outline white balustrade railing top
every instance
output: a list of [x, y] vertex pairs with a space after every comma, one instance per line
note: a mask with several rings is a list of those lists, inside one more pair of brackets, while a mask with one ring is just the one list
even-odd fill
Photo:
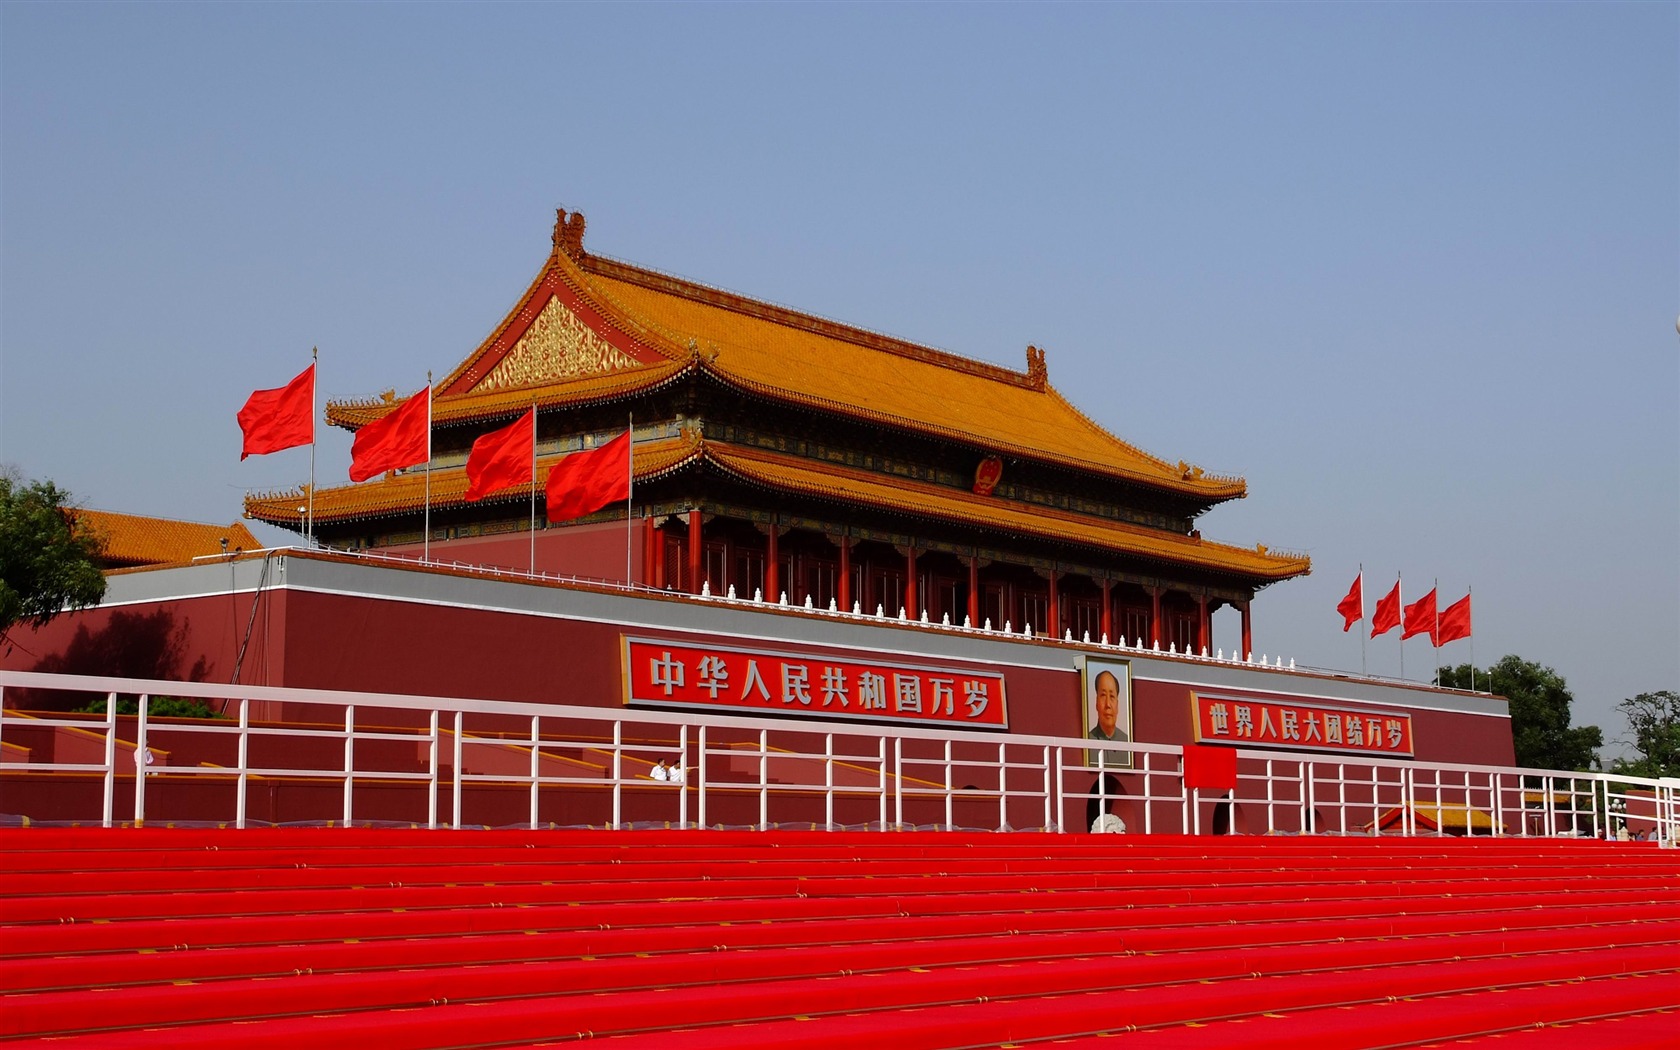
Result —
[[[1680, 780], [1241, 749], [1236, 789], [1205, 790], [1187, 783], [1181, 746], [1040, 736], [604, 707], [0, 671], [0, 821], [149, 823], [403, 822], [428, 826], [588, 826], [962, 828], [1067, 832], [1123, 827], [1132, 833], [1317, 833], [1649, 838], [1667, 847], [1680, 842]], [[200, 699], [224, 717], [201, 719], [158, 718], [156, 698]], [[104, 703], [101, 715], [29, 710], [39, 691], [72, 698], [71, 708]], [[124, 697], [135, 703], [132, 716], [118, 710]]]

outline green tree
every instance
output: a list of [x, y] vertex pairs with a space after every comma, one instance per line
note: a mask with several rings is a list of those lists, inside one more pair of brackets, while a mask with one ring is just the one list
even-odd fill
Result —
[[98, 604], [105, 592], [106, 582], [97, 562], [103, 548], [103, 538], [80, 525], [66, 507], [71, 495], [48, 481], [25, 482], [13, 471], [0, 472], [0, 639], [19, 623], [39, 628], [67, 608], [76, 609]]
[[[1571, 726], [1572, 697], [1563, 677], [1552, 669], [1514, 655], [1507, 655], [1491, 668], [1474, 670], [1476, 686], [1505, 697], [1509, 703], [1516, 763], [1526, 768], [1580, 771], [1599, 767], [1597, 749], [1603, 746], [1602, 730], [1597, 726]], [[1472, 665], [1464, 664], [1440, 668], [1440, 685], [1453, 688], [1471, 689]]]
[[1670, 690], [1637, 694], [1617, 705], [1634, 736], [1633, 745], [1641, 757], [1630, 761], [1618, 758], [1614, 764], [1614, 771], [1642, 777], [1680, 777], [1680, 693]]
[[[202, 719], [219, 718], [223, 716], [210, 708], [206, 702], [198, 699], [161, 696], [151, 696], [148, 703], [148, 718], [172, 717]], [[131, 696], [118, 696], [116, 705], [117, 713], [121, 715], [137, 715], [139, 710], [138, 698]], [[100, 698], [76, 708], [76, 712], [105, 714], [107, 709], [107, 697]]]

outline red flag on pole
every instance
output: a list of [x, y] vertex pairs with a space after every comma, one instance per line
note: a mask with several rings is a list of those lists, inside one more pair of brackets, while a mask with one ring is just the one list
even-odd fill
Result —
[[477, 501], [496, 491], [533, 480], [534, 430], [534, 407], [510, 425], [483, 435], [476, 439], [469, 454], [466, 470], [470, 485], [464, 497], [468, 502]]
[[266, 454], [298, 446], [312, 444], [314, 440], [313, 415], [315, 366], [312, 364], [284, 387], [254, 391], [236, 416], [243, 433], [242, 460], [252, 455]]
[[1439, 647], [1437, 635], [1438, 622], [1436, 596], [1436, 588], [1432, 590], [1422, 598], [1406, 606], [1404, 612], [1404, 624], [1401, 636], [1402, 641], [1415, 635], [1426, 634], [1434, 646]]
[[1378, 601], [1373, 612], [1371, 637], [1377, 637], [1401, 625], [1401, 591], [1399, 580], [1389, 594]]
[[1443, 645], [1452, 641], [1470, 637], [1472, 632], [1471, 597], [1468, 593], [1464, 598], [1448, 607], [1440, 613], [1437, 645]]
[[1337, 606], [1337, 610], [1344, 618], [1344, 634], [1348, 631], [1354, 623], [1363, 618], [1362, 573], [1357, 575], [1349, 592]]
[[611, 502], [629, 499], [630, 436], [628, 432], [592, 451], [570, 453], [551, 470], [546, 484], [547, 516], [550, 522], [565, 521], [587, 514]]
[[429, 460], [430, 387], [406, 400], [397, 410], [359, 429], [354, 438], [349, 476], [352, 481], [360, 482], [384, 472], [416, 465]]

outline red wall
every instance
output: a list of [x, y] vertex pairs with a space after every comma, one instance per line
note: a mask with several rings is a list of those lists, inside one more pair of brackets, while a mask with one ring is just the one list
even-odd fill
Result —
[[[130, 606], [100, 607], [60, 616], [39, 630], [15, 629], [0, 650], [0, 667], [6, 670], [219, 682], [230, 681], [237, 666], [241, 682], [265, 685], [283, 685], [286, 608], [290, 595], [282, 590], [268, 590], [256, 597], [250, 593], [176, 599]], [[242, 662], [238, 659], [242, 642], [245, 650]]]
[[[546, 574], [618, 582], [625, 580], [626, 560], [626, 526], [621, 522], [603, 522], [539, 531], [535, 543], [535, 571]], [[530, 571], [532, 551], [529, 531], [502, 535], [459, 538], [430, 544], [431, 560], [503, 568], [523, 572]], [[631, 521], [630, 564], [634, 580], [644, 580], [642, 518]], [[419, 556], [423, 549], [421, 543], [382, 548], [391, 553]]]
[[[303, 591], [270, 590], [254, 601], [252, 594], [180, 599], [116, 609], [100, 608], [61, 617], [39, 632], [18, 632], [17, 643], [0, 653], [0, 667], [15, 670], [57, 670], [71, 673], [229, 681], [241, 641], [251, 629], [239, 680], [245, 683], [609, 707], [622, 705], [622, 625]], [[951, 667], [1002, 672], [1006, 684], [1011, 729], [1018, 733], [1080, 737], [1083, 733], [1077, 672], [949, 661]], [[1507, 719], [1414, 708], [1410, 711], [1419, 759], [1505, 766], [1515, 762]], [[1192, 742], [1191, 686], [1134, 679], [1134, 727], [1139, 741], [1176, 744]], [[810, 653], [824, 651], [820, 645], [753, 642], [754, 646]], [[693, 640], [694, 636], [637, 627], [638, 635]], [[1340, 706], [1369, 706], [1338, 700]]]

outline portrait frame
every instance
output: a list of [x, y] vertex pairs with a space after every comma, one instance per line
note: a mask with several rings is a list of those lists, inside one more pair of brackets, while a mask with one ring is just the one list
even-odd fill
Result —
[[[1089, 738], [1098, 726], [1097, 689], [1103, 675], [1113, 675], [1117, 689], [1117, 704], [1116, 729], [1124, 734], [1124, 741], [1135, 742], [1135, 734], [1131, 668], [1129, 661], [1086, 657], [1081, 663], [1081, 695], [1082, 735]], [[1134, 766], [1131, 751], [1108, 748], [1090, 748], [1086, 754], [1086, 766], [1105, 770], [1130, 769]]]

